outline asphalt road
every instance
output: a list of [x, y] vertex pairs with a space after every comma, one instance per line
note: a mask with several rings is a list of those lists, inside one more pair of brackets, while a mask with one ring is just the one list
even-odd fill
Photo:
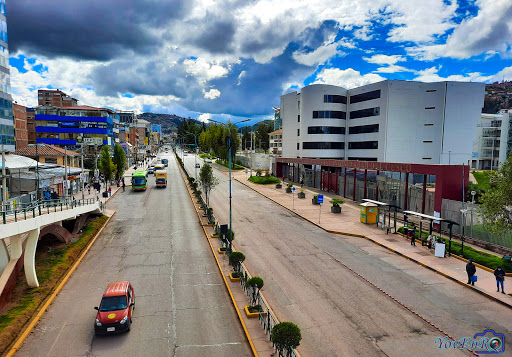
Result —
[[[108, 208], [118, 210], [109, 224], [19, 351], [16, 356], [220, 356], [252, 356], [251, 352], [204, 235], [173, 156], [166, 154], [169, 159], [167, 188], [155, 188], [154, 176], [149, 175], [149, 183], [147, 192], [134, 192], [128, 187], [125, 193], [120, 192], [108, 202]], [[94, 336], [93, 326], [96, 313], [93, 307], [98, 306], [103, 292], [108, 282], [128, 280], [134, 285], [136, 306], [130, 333], [101, 337]]]
[[[468, 355], [468, 351], [452, 350], [438, 350], [435, 338], [444, 337], [441, 333], [349, 270], [346, 265], [430, 321], [456, 339], [471, 337], [488, 329], [511, 336], [512, 326], [512, 313], [509, 309], [366, 240], [327, 233], [234, 180], [232, 184], [233, 228], [236, 235], [234, 245], [247, 256], [245, 263], [253, 274], [261, 276], [265, 283], [262, 291], [281, 321], [292, 321], [301, 328], [303, 337], [299, 350], [303, 356], [437, 356]], [[228, 183], [226, 169], [214, 172], [221, 182], [212, 192], [210, 202], [218, 219], [223, 223], [229, 222]], [[193, 154], [185, 157], [188, 171], [193, 169]], [[505, 338], [505, 351], [512, 351], [512, 338]]]

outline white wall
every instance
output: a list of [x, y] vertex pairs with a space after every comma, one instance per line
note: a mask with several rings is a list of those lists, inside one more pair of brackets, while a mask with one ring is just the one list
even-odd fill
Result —
[[299, 127], [297, 120], [297, 116], [299, 113], [298, 105], [300, 94], [296, 92], [292, 92], [285, 95], [281, 96], [281, 115], [283, 131], [283, 135], [282, 140], [283, 140], [282, 153], [283, 157], [292, 157], [294, 158], [298, 156], [298, 152], [296, 148], [297, 140], [296, 132]]
[[448, 151], [451, 151], [451, 164], [467, 164], [471, 159], [472, 145], [476, 135], [475, 129], [481, 118], [481, 111], [483, 107], [484, 98], [485, 84], [480, 83], [446, 82], [446, 88], [447, 86], [443, 145], [442, 149], [445, 154], [441, 155], [441, 164], [448, 164]]

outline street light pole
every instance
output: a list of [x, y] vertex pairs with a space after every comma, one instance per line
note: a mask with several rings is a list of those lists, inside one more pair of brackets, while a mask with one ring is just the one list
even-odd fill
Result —
[[195, 161], [195, 179], [197, 182], [197, 136], [201, 134], [195, 134], [190, 132], [186, 132], [186, 133], [194, 136], [195, 142], [195, 157], [194, 155]]

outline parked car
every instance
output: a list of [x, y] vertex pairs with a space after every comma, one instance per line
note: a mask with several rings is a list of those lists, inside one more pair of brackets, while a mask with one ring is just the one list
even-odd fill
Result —
[[127, 281], [122, 281], [120, 282], [110, 283], [104, 291], [100, 305], [94, 309], [98, 310], [94, 326], [96, 335], [99, 335], [129, 331], [131, 327], [133, 311], [135, 307], [135, 298], [133, 286]]
[[204, 162], [210, 164], [212, 163], [212, 160], [208, 158], [206, 158], [205, 157]]

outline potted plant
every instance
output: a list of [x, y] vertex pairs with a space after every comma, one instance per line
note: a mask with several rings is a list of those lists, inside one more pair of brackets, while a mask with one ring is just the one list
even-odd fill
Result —
[[305, 194], [304, 189], [301, 188], [299, 193], [298, 194], [298, 198], [301, 199], [305, 199]]
[[244, 310], [246, 314], [247, 317], [250, 318], [259, 317], [260, 314], [265, 315], [267, 314], [259, 304], [258, 305], [254, 305], [244, 306]]
[[320, 203], [318, 201], [318, 194], [315, 194], [312, 199], [312, 204], [315, 205], [319, 205]]
[[249, 296], [251, 305], [249, 306], [245, 306], [244, 309], [247, 317], [255, 317], [259, 316], [260, 308], [257, 307], [258, 297], [260, 289], [263, 287], [264, 283], [262, 278], [256, 276], [246, 281], [246, 286], [249, 292]]
[[292, 193], [292, 189], [293, 185], [292, 183], [287, 183], [286, 193]]
[[279, 356], [285, 356], [289, 355], [289, 349], [299, 346], [301, 339], [301, 332], [300, 328], [296, 325], [290, 322], [282, 322], [277, 324], [272, 328], [270, 336], [271, 341], [279, 352]]
[[232, 252], [229, 256], [229, 262], [233, 267], [234, 273], [230, 273], [230, 280], [233, 281], [239, 281], [240, 279], [240, 273], [241, 265], [245, 259], [245, 255], [243, 253], [239, 252]]
[[331, 211], [333, 213], [341, 213], [341, 206], [339, 206], [345, 202], [343, 199], [339, 199], [335, 198], [328, 201], [332, 204]]

